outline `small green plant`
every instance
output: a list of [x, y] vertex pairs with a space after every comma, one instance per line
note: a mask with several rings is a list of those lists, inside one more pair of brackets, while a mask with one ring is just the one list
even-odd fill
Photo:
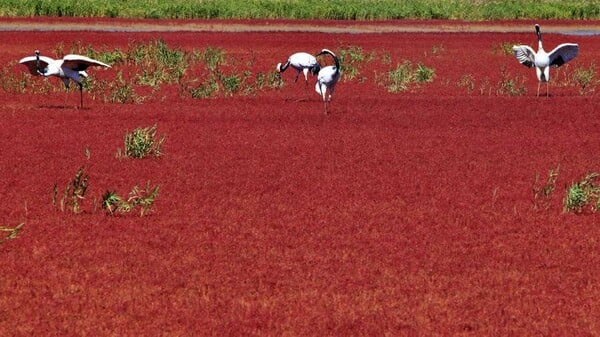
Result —
[[[440, 45], [436, 45], [432, 46], [430, 51], [431, 55], [437, 55], [441, 54], [445, 52], [445, 48], [443, 44], [438, 44]], [[427, 56], [427, 53], [425, 53], [425, 56]]]
[[416, 82], [421, 83], [428, 82], [432, 82], [435, 75], [435, 70], [432, 68], [427, 67], [420, 63], [418, 63], [415, 72], [415, 78]]
[[570, 185], [567, 190], [567, 194], [563, 202], [564, 208], [564, 212], [582, 213], [585, 209], [585, 208], [591, 204], [591, 211], [595, 212], [599, 209], [600, 203], [600, 187], [597, 182], [597, 180], [600, 174], [593, 172], [588, 174], [582, 179]]
[[[74, 177], [66, 186], [60, 202], [60, 210], [63, 211], [68, 210], [76, 214], [81, 212], [81, 205], [85, 197], [85, 195], [89, 186], [88, 183], [89, 175], [85, 174], [83, 165], [76, 173]], [[53, 196], [52, 203], [56, 208], [58, 196], [58, 186], [55, 182], [53, 189]]]
[[108, 191], [103, 194], [102, 199], [102, 208], [106, 210], [111, 215], [117, 213], [115, 212], [126, 213], [132, 209], [129, 203], [113, 191]]
[[191, 97], [197, 99], [201, 99], [213, 97], [218, 90], [219, 90], [219, 86], [217, 81], [214, 76], [210, 76], [207, 80], [203, 82], [199, 85], [195, 87], [190, 88], [189, 90]]
[[392, 58], [389, 52], [384, 52], [381, 57], [381, 63], [385, 65], [390, 65], [392, 62]]
[[149, 156], [161, 156], [162, 152], [161, 148], [165, 140], [165, 136], [159, 137], [156, 136], [157, 126], [155, 125], [151, 127], [137, 128], [132, 133], [126, 133], [124, 140], [124, 151], [122, 155], [120, 150], [118, 150], [117, 157], [123, 156], [133, 158], [143, 158]]
[[596, 78], [596, 74], [595, 65], [591, 64], [588, 68], [582, 67], [578, 67], [574, 70], [572, 75], [572, 79], [580, 88], [580, 94], [585, 95], [595, 91], [595, 87], [598, 83], [598, 80]]
[[0, 244], [12, 239], [16, 239], [17, 235], [21, 230], [24, 224], [25, 223], [20, 223], [20, 224], [13, 228], [5, 227], [0, 227], [0, 232], [7, 232], [6, 236], [0, 238]]
[[111, 103], [120, 103], [124, 104], [131, 103], [140, 103], [143, 99], [137, 95], [131, 83], [125, 80], [121, 71], [119, 71], [114, 81], [107, 85], [110, 89], [109, 95], [107, 101]]
[[399, 65], [395, 69], [388, 72], [388, 83], [387, 87], [388, 91], [394, 93], [408, 90], [411, 82], [414, 80], [414, 73], [412, 69], [412, 64], [410, 61], [406, 61]]
[[225, 55], [224, 51], [220, 48], [214, 48], [208, 45], [203, 51], [199, 52], [195, 52], [195, 58], [200, 59], [211, 73], [214, 73], [218, 71], [220, 65], [222, 65], [225, 61]]
[[140, 216], [143, 216], [151, 212], [155, 201], [158, 196], [160, 186], [151, 187], [150, 182], [147, 182], [146, 187], [143, 189], [135, 185], [126, 200], [113, 191], [107, 191], [102, 197], [102, 208], [106, 210], [111, 215], [118, 213], [122, 214], [127, 213], [136, 208], [140, 210]]
[[499, 84], [498, 90], [498, 94], [502, 94], [510, 96], [520, 96], [524, 95], [527, 91], [525, 84], [525, 80], [524, 76], [517, 76], [511, 77], [504, 67], [501, 70], [501, 78]]
[[373, 54], [365, 54], [362, 47], [351, 45], [344, 48], [340, 48], [338, 53], [339, 55], [339, 61], [341, 65], [341, 71], [344, 75], [344, 80], [351, 80], [359, 76], [359, 68], [363, 63], [371, 61], [374, 57]]
[[152, 188], [150, 185], [150, 182], [147, 182], [146, 187], [142, 189], [135, 185], [132, 190], [129, 194], [128, 202], [132, 205], [132, 208], [140, 208], [140, 216], [144, 216], [150, 212], [155, 201], [158, 196], [160, 186], [158, 185]]
[[473, 76], [470, 74], [465, 74], [467, 75], [462, 75], [458, 82], [458, 86], [462, 88], [465, 88], [470, 95], [474, 90], [475, 88], [475, 82]]
[[221, 80], [222, 83], [226, 93], [229, 95], [234, 95], [232, 94], [237, 93], [240, 87], [241, 81], [240, 77], [236, 75], [232, 75], [228, 76], [222, 75]]
[[556, 169], [552, 169], [548, 171], [548, 176], [545, 182], [540, 182], [539, 178], [539, 174], [536, 175], [533, 187], [533, 199], [534, 209], [539, 209], [540, 207], [544, 209], [549, 209], [552, 195], [556, 188], [556, 183], [560, 168], [559, 165]]
[[278, 89], [282, 88], [284, 83], [281, 77], [275, 72], [271, 72], [265, 75], [264, 73], [258, 72], [256, 75], [256, 87], [259, 91], [264, 88]]
[[395, 70], [388, 71], [386, 81], [385, 81], [388, 91], [393, 93], [405, 91], [409, 90], [413, 84], [417, 83], [418, 84], [428, 82], [432, 82], [435, 75], [435, 69], [427, 67], [419, 62], [415, 68], [410, 61], [406, 60], [403, 63], [398, 65]]

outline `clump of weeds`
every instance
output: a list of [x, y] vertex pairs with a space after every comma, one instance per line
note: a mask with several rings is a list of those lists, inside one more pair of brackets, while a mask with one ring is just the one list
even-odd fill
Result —
[[462, 75], [457, 84], [459, 87], [466, 89], [469, 94], [470, 94], [474, 91], [475, 87], [475, 82], [474, 77], [470, 74], [464, 74], [466, 75]]
[[157, 137], [157, 126], [155, 125], [151, 127], [137, 128], [131, 132], [126, 134], [124, 138], [124, 148], [122, 152], [120, 148], [117, 151], [117, 157], [122, 157], [135, 158], [139, 159], [150, 156], [158, 157], [162, 155], [162, 146], [165, 140], [165, 136]]
[[341, 69], [340, 70], [344, 75], [344, 81], [348, 81], [356, 79], [360, 82], [364, 82], [367, 78], [360, 74], [360, 68], [362, 65], [371, 61], [375, 58], [375, 53], [365, 53], [362, 47], [354, 45], [347, 45], [339, 48], [338, 55], [339, 60]]
[[598, 182], [599, 173], [593, 172], [588, 174], [580, 180], [573, 183], [567, 188], [567, 193], [563, 201], [563, 209], [565, 213], [572, 212], [577, 214], [582, 213], [589, 207], [589, 210], [593, 212], [597, 212], [600, 206], [600, 186]]
[[549, 170], [548, 175], [545, 181], [541, 182], [539, 174], [536, 174], [532, 190], [533, 190], [533, 203], [534, 209], [542, 209], [546, 210], [550, 208], [551, 200], [553, 192], [556, 190], [556, 183], [560, 169], [559, 165], [557, 168]]
[[139, 188], [137, 185], [133, 187], [127, 198], [122, 197], [113, 191], [106, 191], [102, 197], [102, 208], [105, 209], [108, 214], [113, 215], [118, 213], [123, 214], [128, 213], [138, 208], [141, 216], [149, 214], [152, 210], [155, 201], [158, 196], [160, 186], [158, 185], [152, 187], [148, 181], [145, 188]]
[[435, 70], [426, 66], [419, 62], [415, 67], [410, 61], [406, 60], [394, 69], [387, 72], [387, 77], [383, 80], [383, 84], [387, 89], [391, 93], [403, 92], [409, 90], [412, 86], [428, 82], [432, 82], [435, 76]]
[[572, 80], [579, 88], [579, 93], [582, 95], [586, 95], [594, 92], [597, 85], [599, 81], [596, 76], [596, 71], [595, 66], [596, 65], [592, 64], [587, 68], [583, 66], [575, 68], [572, 75]]
[[501, 70], [501, 78], [499, 82], [498, 87], [497, 93], [500, 95], [517, 96], [522, 96], [526, 94], [527, 90], [525, 84], [525, 76], [512, 76], [507, 72], [506, 68], [502, 67]]
[[82, 210], [81, 206], [85, 198], [86, 193], [89, 186], [88, 181], [89, 175], [85, 173], [85, 169], [82, 165], [78, 170], [75, 175], [67, 184], [59, 201], [58, 199], [59, 189], [57, 184], [55, 183], [53, 187], [53, 195], [52, 202], [54, 207], [58, 207], [62, 212], [69, 211], [77, 214], [81, 212]]
[[6, 233], [6, 235], [2, 237], [0, 237], [0, 244], [12, 239], [15, 239], [20, 231], [21, 231], [24, 224], [25, 223], [21, 223], [15, 227], [0, 227], [0, 232], [2, 232]]

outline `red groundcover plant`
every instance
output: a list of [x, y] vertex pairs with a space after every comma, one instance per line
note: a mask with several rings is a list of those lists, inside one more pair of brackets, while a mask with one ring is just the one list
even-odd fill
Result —
[[[552, 76], [550, 97], [535, 97], [536, 75], [523, 67], [502, 46], [537, 42], [531, 32], [398, 33], [288, 32], [278, 29], [268, 32], [70, 32], [3, 32], [0, 59], [8, 66], [2, 76], [13, 87], [1, 90], [0, 157], [2, 207], [0, 214], [4, 224], [24, 224], [17, 236], [0, 244], [0, 334], [11, 336], [311, 336], [598, 335], [600, 283], [595, 272], [599, 263], [600, 226], [594, 213], [573, 214], [562, 211], [569, 183], [600, 168], [594, 153], [600, 146], [596, 98], [588, 83], [584, 94], [571, 76], [575, 69], [588, 69], [600, 56], [600, 40], [595, 36], [568, 36], [581, 45], [581, 55]], [[188, 55], [210, 48], [225, 53], [218, 69], [235, 91], [225, 92], [223, 79], [200, 64], [186, 69], [179, 82], [137, 85], [127, 63], [91, 73], [85, 109], [80, 109], [74, 92], [63, 93], [61, 80], [26, 77], [16, 61], [38, 49], [48, 55], [59, 46], [90, 46], [95, 50], [127, 50], [133, 41], [145, 45], [161, 39], [169, 49]], [[297, 51], [316, 53], [323, 48], [368, 56], [353, 64], [353, 78], [341, 78], [326, 116], [313, 83], [294, 82], [292, 73], [283, 73], [281, 86], [256, 86], [259, 73], [263, 81], [275, 72], [275, 65]], [[168, 139], [159, 156], [139, 160], [114, 156], [123, 145], [123, 132], [154, 124]], [[54, 182], [60, 192], [83, 162], [88, 184], [80, 212], [59, 212], [52, 202]], [[411, 85], [408, 90], [391, 93], [386, 86], [387, 76], [407, 61], [434, 70], [433, 80]], [[102, 82], [119, 84], [122, 94], [131, 89], [144, 100], [110, 101], [101, 98]], [[537, 208], [532, 191], [546, 183], [544, 173], [559, 166], [552, 193]], [[122, 209], [160, 190], [160, 197], [149, 212], [118, 216]], [[207, 98], [193, 97], [191, 91], [212, 76], [220, 92]], [[545, 47], [565, 42], [564, 35], [545, 33]], [[433, 22], [441, 27], [458, 23]]]

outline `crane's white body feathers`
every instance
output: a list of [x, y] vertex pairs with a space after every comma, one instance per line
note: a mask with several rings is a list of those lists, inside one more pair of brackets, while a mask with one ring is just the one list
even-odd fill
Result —
[[[536, 32], [538, 36], [538, 50], [536, 53], [530, 46], [524, 45], [517, 45], [513, 46], [514, 55], [520, 63], [529, 68], [535, 67], [538, 80], [538, 97], [539, 95], [539, 83], [545, 82], [549, 82], [550, 78], [550, 67], [559, 67], [568, 62], [577, 56], [579, 49], [578, 44], [568, 43], [561, 44], [548, 53], [543, 49], [542, 42], [541, 33], [539, 25], [535, 25]], [[547, 88], [547, 96], [548, 94], [548, 86]]]
[[298, 79], [300, 72], [303, 72], [305, 78], [305, 82], [309, 81], [308, 80], [308, 72], [311, 71], [316, 74], [320, 68], [319, 64], [314, 56], [308, 53], [304, 52], [299, 52], [291, 55], [288, 59], [285, 64], [279, 63], [277, 64], [276, 69], [278, 73], [282, 73], [290, 66], [296, 70], [296, 74], [295, 81]]
[[322, 96], [323, 101], [331, 101], [331, 97], [335, 90], [335, 85], [340, 80], [341, 74], [336, 66], [327, 66], [322, 68], [318, 75], [317, 81], [315, 87], [316, 92]]

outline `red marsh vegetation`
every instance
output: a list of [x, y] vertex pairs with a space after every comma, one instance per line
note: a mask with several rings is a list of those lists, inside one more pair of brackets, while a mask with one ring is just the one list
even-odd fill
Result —
[[[0, 60], [4, 65], [5, 88], [0, 91], [0, 197], [0, 227], [24, 224], [15, 238], [0, 243], [0, 336], [520, 336], [545, 335], [594, 336], [600, 334], [600, 285], [595, 268], [600, 264], [598, 216], [585, 209], [581, 215], [562, 212], [567, 186], [588, 173], [600, 170], [600, 122], [594, 81], [584, 89], [572, 74], [593, 68], [600, 55], [599, 37], [544, 34], [546, 50], [566, 41], [580, 43], [580, 56], [551, 74], [550, 97], [535, 97], [537, 82], [534, 71], [521, 66], [507, 50], [514, 43], [536, 44], [532, 24], [530, 33], [379, 33], [359, 34], [300, 32], [161, 32], [5, 31], [0, 42]], [[90, 69], [91, 82], [112, 81], [120, 75], [142, 99], [137, 103], [116, 103], [102, 98], [99, 85], [84, 90], [85, 107], [79, 110], [76, 90], [65, 94], [60, 79], [31, 78], [16, 61], [38, 49], [50, 57], [74, 47], [108, 51], [157, 40], [189, 54], [208, 47], [220, 49], [226, 57], [219, 69], [229, 76], [247, 73], [236, 92], [227, 94], [222, 87], [210, 98], [194, 99], [189, 92], [212, 74], [200, 65], [187, 69], [181, 83], [166, 83], [153, 87], [134, 84], [133, 79], [139, 71], [156, 71], [149, 65], [114, 64], [109, 70]], [[362, 55], [343, 75], [326, 116], [312, 77], [307, 88], [290, 70], [282, 74], [284, 86], [247, 89], [259, 73], [267, 76], [294, 51], [316, 53], [323, 47], [351, 58], [349, 50]], [[141, 217], [138, 212], [110, 215], [101, 208], [102, 196], [108, 189], [126, 196], [133, 186], [148, 182], [161, 188], [151, 212]], [[155, 125], [165, 140], [161, 156], [139, 159], [116, 157], [127, 131]], [[434, 70], [433, 81], [409, 85], [406, 91], [391, 93], [389, 73], [408, 61]], [[61, 210], [55, 203], [79, 168], [84, 166], [89, 185], [79, 213]], [[558, 172], [553, 190], [545, 196], [538, 192], [553, 169]], [[12, 87], [22, 78], [26, 88]]]

